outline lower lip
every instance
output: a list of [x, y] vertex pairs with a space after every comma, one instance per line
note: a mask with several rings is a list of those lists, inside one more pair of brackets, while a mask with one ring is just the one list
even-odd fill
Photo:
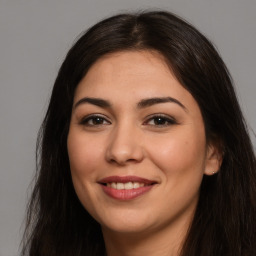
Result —
[[150, 185], [134, 189], [127, 189], [129, 190], [123, 189], [119, 190], [109, 187], [105, 186], [101, 184], [101, 186], [104, 192], [109, 196], [115, 199], [119, 200], [123, 200], [123, 201], [127, 200], [131, 200], [136, 198], [144, 194], [150, 190], [153, 186], [154, 185]]

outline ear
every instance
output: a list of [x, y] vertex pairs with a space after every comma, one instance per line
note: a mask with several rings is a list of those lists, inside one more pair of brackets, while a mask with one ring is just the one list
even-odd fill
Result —
[[223, 158], [223, 156], [222, 143], [219, 141], [213, 141], [215, 142], [210, 142], [207, 147], [206, 159], [205, 168], [204, 174], [209, 176], [212, 175], [213, 175], [220, 171], [219, 170], [221, 166]]

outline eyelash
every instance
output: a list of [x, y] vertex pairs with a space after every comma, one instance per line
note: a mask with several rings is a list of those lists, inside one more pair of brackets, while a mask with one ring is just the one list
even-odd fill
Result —
[[97, 121], [97, 119], [99, 119], [103, 122], [107, 122], [107, 124], [111, 124], [106, 118], [102, 116], [97, 114], [92, 114], [94, 115], [90, 115], [83, 118], [82, 119], [80, 122], [81, 125], [88, 126], [94, 126], [107, 125], [103, 123], [98, 124], [100, 123], [88, 123], [90, 122]]
[[[178, 124], [176, 120], [175, 119], [165, 115], [161, 114], [155, 114], [148, 117], [147, 118], [145, 122], [143, 122], [143, 125], [148, 125], [153, 126], [164, 127], [176, 124]], [[90, 115], [83, 118], [82, 119], [79, 124], [86, 126], [93, 127], [112, 124], [111, 123], [111, 122], [106, 119], [106, 118], [102, 116], [97, 114], [92, 114], [94, 115]], [[151, 124], [149, 123], [153, 121], [155, 123]], [[159, 121], [161, 122], [157, 124], [157, 121]], [[100, 123], [96, 123], [99, 121], [100, 121]]]
[[[170, 117], [163, 114], [155, 114], [153, 115], [148, 117], [146, 121], [142, 124], [147, 124], [151, 126], [166, 127], [172, 125], [177, 124], [177, 121], [173, 118]], [[160, 123], [161, 124], [156, 124], [157, 120], [160, 121]], [[152, 121], [155, 123], [153, 124], [149, 124], [150, 121]], [[163, 123], [165, 124], [161, 123], [162, 122], [165, 122]]]

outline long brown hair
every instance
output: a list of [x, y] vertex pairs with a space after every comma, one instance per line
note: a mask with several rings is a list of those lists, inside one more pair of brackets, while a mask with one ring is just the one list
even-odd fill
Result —
[[68, 53], [61, 67], [54, 85], [48, 109], [38, 137], [37, 152], [37, 171], [34, 189], [28, 209], [27, 225], [24, 237], [24, 243], [22, 255], [39, 256], [61, 256], [104, 255], [105, 249], [100, 226], [87, 212], [80, 203], [74, 191], [71, 178], [66, 144], [74, 93], [79, 82], [85, 75], [94, 62], [105, 54], [125, 50], [153, 49], [161, 53], [179, 81], [192, 95], [199, 105], [204, 121], [207, 139], [218, 142], [223, 151], [223, 161], [220, 171], [216, 175], [203, 178], [198, 206], [192, 223], [186, 238], [181, 255], [186, 256], [256, 256], [256, 168], [255, 157], [244, 119], [239, 106], [228, 70], [212, 44], [199, 32], [192, 26], [180, 18], [171, 13], [163, 12], [142, 12], [134, 14], [122, 14], [103, 20], [88, 30], [74, 45]]

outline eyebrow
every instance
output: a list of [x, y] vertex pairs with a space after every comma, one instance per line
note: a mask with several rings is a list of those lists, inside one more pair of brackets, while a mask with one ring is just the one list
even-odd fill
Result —
[[[178, 105], [182, 108], [187, 112], [188, 112], [187, 108], [179, 101], [177, 99], [170, 97], [153, 97], [155, 98], [142, 99], [142, 100], [138, 102], [137, 106], [139, 109], [148, 107], [152, 106], [156, 104], [167, 103], [174, 103]], [[104, 108], [109, 108], [112, 106], [110, 102], [106, 100], [99, 98], [83, 97], [85, 98], [80, 99], [74, 106], [74, 108], [77, 108], [79, 105], [88, 103], [94, 105]]]
[[80, 99], [74, 106], [74, 108], [78, 107], [79, 105], [87, 103], [98, 106], [103, 108], [107, 108], [111, 107], [111, 105], [109, 101], [101, 99], [102, 98], [94, 98], [87, 97]]
[[141, 100], [138, 104], [138, 108], [142, 108], [149, 107], [156, 104], [166, 103], [171, 102], [169, 103], [174, 103], [178, 105], [182, 108], [187, 112], [188, 112], [187, 108], [179, 101], [177, 99], [170, 97], [153, 97], [155, 98], [150, 98]]

